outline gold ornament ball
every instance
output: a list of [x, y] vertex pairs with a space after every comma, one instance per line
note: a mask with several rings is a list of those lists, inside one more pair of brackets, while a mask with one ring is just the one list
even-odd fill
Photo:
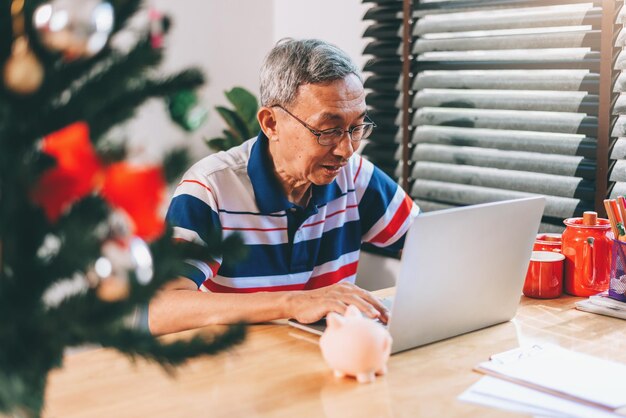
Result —
[[14, 41], [13, 52], [5, 64], [4, 71], [4, 82], [7, 88], [16, 93], [24, 95], [30, 94], [38, 90], [42, 83], [44, 76], [44, 70], [37, 58], [29, 48], [27, 41], [23, 38], [19, 38]]
[[130, 286], [127, 280], [114, 275], [102, 280], [99, 284], [96, 290], [96, 293], [99, 299], [106, 302], [117, 302], [126, 299], [130, 293]]

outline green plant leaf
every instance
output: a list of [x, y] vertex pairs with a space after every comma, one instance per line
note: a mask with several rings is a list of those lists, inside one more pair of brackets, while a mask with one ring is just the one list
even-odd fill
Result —
[[224, 120], [230, 129], [231, 133], [236, 136], [242, 138], [242, 141], [249, 138], [250, 136], [247, 125], [237, 113], [230, 109], [226, 108], [222, 106], [216, 106], [216, 109], [220, 115]]
[[223, 132], [227, 143], [229, 144], [229, 148], [242, 144], [245, 140], [249, 139], [250, 138], [245, 138], [237, 137], [230, 132], [231, 131], [224, 130]]
[[228, 142], [226, 138], [220, 137], [214, 137], [216, 138], [206, 139], [205, 142], [209, 147], [217, 151], [224, 151], [228, 149], [229, 149]]
[[256, 115], [258, 108], [258, 102], [255, 96], [247, 90], [241, 87], [235, 87], [224, 93], [227, 98], [234, 106], [237, 112], [247, 124], [249, 124], [256, 119]]

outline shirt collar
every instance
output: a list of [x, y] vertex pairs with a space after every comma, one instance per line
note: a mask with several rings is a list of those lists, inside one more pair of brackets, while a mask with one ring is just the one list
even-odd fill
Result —
[[[272, 213], [282, 211], [297, 206], [289, 202], [282, 189], [278, 180], [274, 174], [272, 161], [269, 152], [269, 141], [265, 134], [261, 131], [251, 149], [247, 168], [247, 172], [253, 188], [256, 202], [261, 213]], [[309, 207], [313, 205], [320, 206], [329, 202], [339, 197], [343, 194], [341, 189], [335, 179], [329, 185], [312, 185], [312, 195], [309, 203]]]

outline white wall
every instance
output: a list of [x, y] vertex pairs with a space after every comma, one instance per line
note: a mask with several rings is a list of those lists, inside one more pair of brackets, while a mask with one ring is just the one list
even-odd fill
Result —
[[161, 100], [150, 102], [140, 110], [137, 120], [133, 122], [129, 133], [131, 153], [140, 156], [140, 160], [159, 160], [164, 151], [176, 145], [187, 145], [197, 160], [211, 152], [202, 139], [219, 135], [224, 126], [213, 106], [227, 104], [222, 92], [237, 85], [242, 86], [258, 94], [258, 70], [265, 55], [273, 43], [273, 0], [188, 0], [175, 2], [170, 0], [154, 0], [149, 3], [171, 17], [174, 24], [166, 40], [164, 63], [161, 68], [165, 74], [192, 66], [198, 66], [203, 69], [207, 78], [207, 84], [197, 92], [210, 113], [206, 124], [189, 136], [171, 121]]
[[371, 4], [362, 4], [360, 0], [274, 0], [274, 40], [278, 40], [284, 37], [303, 38], [318, 38], [334, 44], [345, 51], [357, 64], [361, 69], [365, 62], [362, 53], [366, 43], [361, 37], [367, 26], [361, 19]]

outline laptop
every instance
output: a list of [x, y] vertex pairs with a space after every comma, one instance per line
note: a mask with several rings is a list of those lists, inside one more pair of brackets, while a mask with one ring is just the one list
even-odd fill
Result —
[[[514, 317], [519, 303], [533, 245], [545, 206], [545, 197], [539, 196], [462, 207], [420, 214], [414, 221], [408, 232], [401, 260], [400, 272], [396, 284], [396, 294], [393, 300], [388, 328], [393, 339], [392, 354], [508, 321]], [[302, 324], [290, 319], [290, 325], [318, 334], [323, 333], [324, 323]]]

